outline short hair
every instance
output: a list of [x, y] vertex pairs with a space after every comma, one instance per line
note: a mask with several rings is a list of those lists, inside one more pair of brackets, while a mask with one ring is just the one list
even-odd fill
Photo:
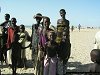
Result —
[[60, 12], [62, 11], [66, 13], [65, 9], [61, 9]]
[[100, 65], [100, 49], [93, 49], [90, 54], [93, 55], [91, 54], [95, 55], [96, 59], [95, 57], [96, 61], [95, 59], [96, 63], [99, 63]]
[[10, 16], [7, 12], [5, 15], [5, 17], [11, 18], [10, 17]]
[[35, 18], [38, 18], [38, 16], [42, 16], [42, 14], [41, 13], [37, 13]]
[[22, 24], [20, 25], [21, 29], [25, 29], [25, 26]]
[[48, 32], [47, 37], [51, 32], [56, 38], [56, 32], [52, 30]]
[[15, 19], [14, 17], [10, 20], [13, 21], [17, 22], [16, 17]]
[[50, 23], [50, 18], [48, 17], [44, 17], [44, 19], [47, 19]]

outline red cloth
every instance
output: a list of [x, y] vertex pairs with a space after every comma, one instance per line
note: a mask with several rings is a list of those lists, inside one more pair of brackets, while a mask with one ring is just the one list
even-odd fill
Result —
[[8, 33], [7, 44], [6, 45], [8, 49], [10, 47], [12, 42], [13, 42], [14, 34], [15, 30], [11, 27], [8, 28]]

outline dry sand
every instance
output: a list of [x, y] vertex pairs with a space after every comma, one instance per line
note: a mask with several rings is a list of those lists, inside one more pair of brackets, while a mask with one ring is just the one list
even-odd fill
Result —
[[[68, 67], [67, 71], [70, 72], [87, 72], [88, 70], [89, 65], [91, 65], [92, 61], [91, 63], [90, 56], [90, 51], [93, 49], [94, 45], [94, 37], [97, 31], [98, 33], [99, 29], [81, 29], [80, 33], [78, 30], [79, 29], [76, 29], [72, 32], [70, 32], [71, 46], [71, 54], [70, 58], [68, 62]], [[18, 68], [17, 71], [18, 75], [34, 75], [34, 71], [33, 64], [31, 60], [31, 50], [28, 48], [26, 51], [27, 61], [28, 59], [27, 63], [28, 69], [24, 70], [23, 68]], [[12, 71], [13, 70], [9, 69], [6, 65], [3, 65], [3, 69], [1, 65], [0, 64], [1, 74], [11, 75]], [[31, 29], [26, 29], [30, 34], [31, 36]]]

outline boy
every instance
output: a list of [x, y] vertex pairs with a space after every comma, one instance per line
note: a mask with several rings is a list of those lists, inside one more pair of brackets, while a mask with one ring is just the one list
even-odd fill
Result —
[[13, 75], [16, 75], [16, 72], [17, 64], [19, 64], [21, 60], [21, 49], [24, 49], [30, 46], [30, 45], [26, 47], [22, 47], [21, 45], [22, 44], [18, 42], [19, 38], [19, 36], [20, 35], [16, 34], [14, 35], [14, 39], [12, 43], [11, 44], [10, 48], [8, 48], [12, 50], [11, 58], [12, 62], [12, 65]]
[[90, 54], [91, 60], [93, 63], [94, 61], [93, 66], [92, 64], [89, 68], [89, 72], [100, 72], [100, 50], [98, 49], [93, 49]]

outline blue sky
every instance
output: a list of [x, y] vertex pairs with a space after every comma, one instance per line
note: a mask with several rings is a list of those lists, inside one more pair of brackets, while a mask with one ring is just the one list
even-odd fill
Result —
[[9, 13], [11, 16], [12, 17], [16, 17], [17, 19], [17, 23], [18, 25], [22, 24], [27, 25], [33, 25], [31, 24], [35, 23], [35, 19], [33, 19], [33, 16], [37, 13], [41, 13], [42, 15], [50, 17], [51, 21], [51, 24], [55, 26], [57, 25], [56, 22], [57, 24], [57, 19], [61, 18], [60, 17], [59, 12], [59, 10], [63, 8], [64, 9], [66, 10], [66, 20], [67, 18], [70, 22], [70, 26], [75, 25], [73, 26], [78, 26], [78, 24], [81, 24], [83, 26], [96, 26], [100, 27], [100, 0], [0, 0], [1, 13], [0, 14], [0, 22], [1, 24], [4, 20], [4, 15], [5, 13]]

